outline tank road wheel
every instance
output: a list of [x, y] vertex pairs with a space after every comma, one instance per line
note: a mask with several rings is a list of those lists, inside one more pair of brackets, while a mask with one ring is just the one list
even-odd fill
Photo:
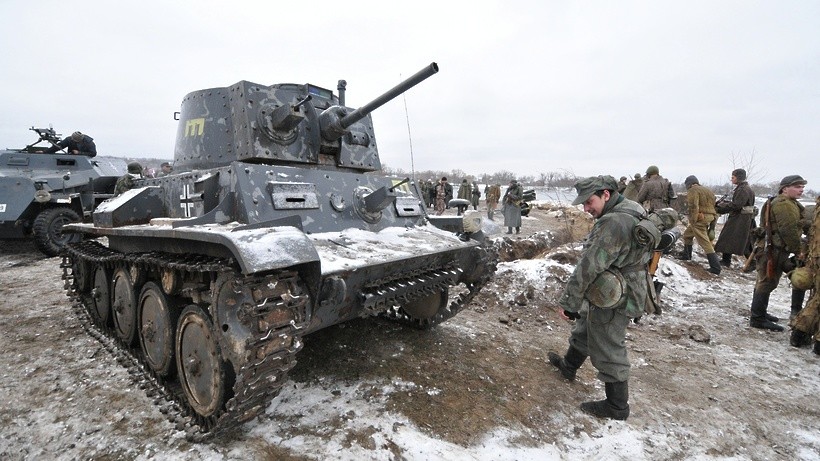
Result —
[[228, 398], [227, 393], [234, 383], [229, 383], [227, 366], [224, 362], [212, 322], [203, 309], [195, 305], [189, 305], [182, 312], [179, 319], [176, 335], [176, 361], [180, 384], [192, 409], [201, 417], [208, 418], [217, 416]]
[[104, 266], [99, 266], [94, 270], [93, 285], [91, 292], [91, 314], [97, 324], [102, 327], [108, 327], [110, 320], [110, 301], [111, 303], [109, 280], [109, 273]]
[[448, 289], [444, 290], [422, 297], [401, 306], [402, 308], [420, 327], [425, 328], [431, 325], [433, 320], [441, 309], [445, 308], [448, 302]]
[[176, 328], [180, 310], [172, 301], [167, 298], [158, 285], [152, 282], [147, 282], [140, 293], [138, 306], [139, 326], [139, 337], [140, 345], [147, 363], [159, 376], [165, 377], [173, 374], [176, 370], [176, 366], [174, 341], [176, 333]]
[[120, 266], [114, 273], [111, 290], [112, 294], [112, 300], [111, 304], [114, 327], [117, 337], [121, 339], [127, 347], [134, 345], [136, 339], [137, 325], [137, 315], [135, 289], [129, 270]]
[[69, 208], [61, 207], [46, 209], [37, 215], [32, 227], [35, 244], [40, 251], [48, 256], [57, 256], [64, 245], [70, 243], [82, 241], [82, 234], [62, 233], [62, 228], [65, 224], [81, 222], [81, 218], [76, 212]]

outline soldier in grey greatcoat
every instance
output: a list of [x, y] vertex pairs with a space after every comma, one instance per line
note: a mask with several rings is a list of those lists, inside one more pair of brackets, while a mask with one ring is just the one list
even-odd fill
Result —
[[668, 207], [671, 201], [673, 192], [670, 182], [659, 175], [659, 168], [653, 165], [647, 168], [646, 173], [647, 178], [644, 182], [635, 200], [640, 204], [649, 203], [645, 207], [649, 212]]
[[744, 169], [734, 169], [731, 176], [731, 181], [735, 188], [732, 194], [731, 200], [722, 200], [717, 202], [716, 210], [719, 215], [728, 213], [728, 217], [714, 247], [716, 252], [722, 253], [721, 264], [726, 267], [730, 267], [733, 254], [748, 256], [752, 251], [751, 234], [751, 229], [755, 227], [755, 211], [754, 207], [755, 201], [755, 195], [751, 188], [746, 180], [747, 174]]
[[[633, 238], [633, 229], [645, 212], [640, 205], [619, 195], [614, 177], [599, 176], [582, 179], [575, 184], [578, 195], [573, 204], [583, 204], [584, 210], [597, 219], [584, 244], [583, 252], [559, 300], [560, 314], [566, 320], [575, 319], [566, 353], [563, 357], [552, 351], [548, 353], [549, 362], [559, 369], [564, 378], [574, 380], [578, 368], [590, 357], [592, 364], [598, 371], [598, 378], [605, 383], [606, 400], [581, 403], [581, 410], [597, 417], [624, 420], [629, 416], [628, 385], [630, 366], [625, 345], [626, 328], [632, 318], [642, 316], [648, 297], [648, 286], [646, 268], [651, 255], [651, 250]], [[605, 279], [615, 273], [614, 283], [622, 288], [609, 290], [606, 284], [600, 291], [606, 293], [619, 293], [602, 302], [599, 297], [590, 295], [590, 288], [597, 286], [599, 277]]]
[[502, 212], [504, 216], [504, 224], [508, 229], [507, 234], [512, 234], [512, 228], [515, 228], [515, 234], [520, 233], [520, 228], [522, 220], [520, 204], [523, 198], [523, 190], [520, 184], [515, 180], [511, 180], [510, 184], [503, 197], [502, 202]]
[[476, 211], [479, 204], [481, 193], [478, 185], [476, 181], [473, 181], [471, 188], [472, 189], [471, 204]]

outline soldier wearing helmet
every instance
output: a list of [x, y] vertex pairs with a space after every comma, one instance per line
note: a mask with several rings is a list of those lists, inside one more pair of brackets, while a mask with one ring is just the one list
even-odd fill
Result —
[[635, 199], [640, 205], [646, 202], [645, 207], [649, 212], [669, 207], [671, 199], [675, 198], [670, 182], [659, 174], [659, 167], [652, 165], [646, 169], [646, 179], [643, 184]]
[[75, 131], [72, 135], [67, 137], [60, 141], [55, 145], [44, 151], [44, 153], [54, 153], [62, 149], [66, 149], [69, 155], [84, 155], [90, 157], [94, 157], [97, 155], [96, 146], [93, 140], [90, 136], [84, 134], [79, 131]]
[[[750, 308], [750, 327], [783, 332], [783, 327], [776, 323], [779, 319], [767, 313], [770, 294], [777, 286], [783, 273], [787, 273], [794, 269], [795, 261], [801, 263], [805, 257], [805, 251], [801, 243], [801, 237], [803, 233], [803, 206], [798, 200], [802, 195], [806, 182], [800, 175], [790, 175], [783, 178], [779, 185], [778, 195], [764, 204], [762, 212], [762, 224], [766, 232], [766, 250], [759, 254], [756, 261], [757, 278]], [[791, 315], [795, 316], [800, 310], [805, 296], [805, 290], [792, 289]]]
[[119, 195], [133, 188], [135, 184], [135, 179], [139, 179], [143, 177], [143, 169], [140, 163], [136, 162], [132, 162], [127, 165], [127, 173], [118, 179], [115, 186], [115, 196]]
[[[580, 180], [575, 185], [578, 195], [573, 204], [583, 204], [584, 210], [597, 219], [585, 243], [583, 252], [559, 300], [559, 314], [566, 319], [575, 318], [566, 353], [563, 357], [552, 351], [548, 353], [549, 363], [558, 368], [565, 379], [573, 380], [579, 367], [590, 357], [592, 364], [598, 371], [598, 378], [605, 383], [606, 400], [581, 403], [581, 410], [596, 417], [623, 420], [629, 416], [628, 385], [630, 366], [625, 345], [626, 328], [632, 318], [642, 316], [648, 299], [648, 288], [646, 267], [652, 252], [633, 237], [633, 230], [645, 212], [640, 205], [621, 196], [617, 191], [617, 184], [613, 176], [597, 176]], [[616, 285], [602, 289], [600, 283]]]

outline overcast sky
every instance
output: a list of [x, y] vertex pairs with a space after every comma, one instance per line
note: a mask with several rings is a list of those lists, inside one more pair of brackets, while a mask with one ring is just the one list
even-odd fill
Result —
[[808, 188], [820, 190], [820, 1], [482, 1], [144, 1], [74, 1], [0, 0], [0, 82], [0, 147], [21, 147], [33, 141], [29, 126], [52, 126], [65, 136], [78, 129], [94, 137], [101, 155], [172, 158], [176, 126], [173, 116], [185, 94], [198, 89], [229, 86], [243, 79], [261, 84], [309, 82], [335, 91], [337, 79], [347, 79], [347, 105], [358, 108], [435, 60], [441, 71], [373, 114], [381, 160], [390, 167], [419, 170], [461, 170], [474, 175], [505, 170], [524, 176], [559, 171], [581, 176], [603, 174], [631, 176], [654, 164], [675, 183], [694, 173], [705, 184], [724, 184], [733, 168], [755, 163], [751, 177], [757, 182], [777, 181], [787, 174], [801, 174], [809, 181]]

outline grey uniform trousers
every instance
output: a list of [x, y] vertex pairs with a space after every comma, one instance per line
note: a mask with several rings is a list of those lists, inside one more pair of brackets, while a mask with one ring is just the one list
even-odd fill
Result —
[[626, 328], [631, 319], [622, 313], [622, 309], [606, 309], [590, 306], [588, 311], [582, 310], [578, 313], [582, 316], [576, 320], [569, 339], [569, 344], [584, 355], [589, 356], [592, 364], [598, 371], [598, 379], [604, 382], [621, 382], [629, 380], [630, 366], [625, 345]]

